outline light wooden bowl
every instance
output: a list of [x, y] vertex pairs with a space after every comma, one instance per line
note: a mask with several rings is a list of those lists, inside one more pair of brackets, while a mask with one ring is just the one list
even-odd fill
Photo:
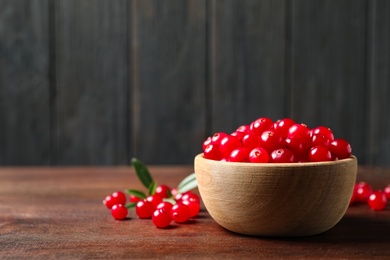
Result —
[[356, 157], [330, 162], [308, 163], [291, 163], [281, 164], [269, 163], [265, 164], [249, 163], [235, 163], [210, 160], [204, 158], [202, 153], [195, 157], [195, 172], [200, 194], [206, 208], [213, 219], [224, 228], [234, 232], [247, 235], [280, 237], [293, 236], [305, 236], [318, 234], [327, 231], [338, 223], [347, 210], [356, 180], [357, 170], [357, 161]]

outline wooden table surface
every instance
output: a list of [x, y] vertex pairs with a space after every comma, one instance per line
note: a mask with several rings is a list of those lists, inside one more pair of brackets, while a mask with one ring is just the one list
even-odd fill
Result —
[[[173, 224], [167, 229], [157, 229], [150, 220], [137, 219], [134, 210], [130, 210], [129, 219], [122, 221], [115, 221], [102, 203], [103, 198], [114, 191], [129, 188], [143, 189], [132, 168], [123, 167], [29, 168], [0, 168], [0, 258], [73, 258], [135, 259], [146, 258], [158, 259], [171, 258], [221, 259], [286, 258], [337, 258], [370, 259], [375, 258], [390, 259], [390, 202], [385, 211], [375, 212], [369, 209], [367, 205], [357, 205], [349, 208], [345, 216], [334, 228], [320, 235], [300, 238], [270, 238], [242, 236], [228, 231], [216, 224], [203, 207], [199, 217], [189, 223], [183, 224]], [[173, 186], [177, 185], [182, 178], [193, 172], [193, 166], [154, 166], [149, 169], [157, 182]], [[358, 180], [365, 180], [371, 183], [374, 188], [382, 188], [390, 182], [390, 169], [359, 167]]]

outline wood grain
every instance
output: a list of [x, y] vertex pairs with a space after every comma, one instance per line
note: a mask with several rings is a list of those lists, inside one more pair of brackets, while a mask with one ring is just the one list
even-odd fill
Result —
[[246, 1], [230, 0], [228, 1], [210, 1], [209, 29], [210, 83], [209, 91], [211, 102], [209, 113], [211, 113], [211, 123], [209, 135], [219, 131], [232, 132], [242, 124], [247, 124], [260, 117], [270, 117], [275, 120], [284, 117], [288, 111], [283, 97], [286, 93], [284, 77], [285, 71], [285, 25], [286, 5], [285, 1]]
[[37, 1], [0, 1], [0, 165], [27, 165], [38, 164], [42, 165], [50, 163], [50, 93], [49, 70], [49, 33], [48, 0], [39, 0]]
[[53, 143], [55, 164], [85, 164], [125, 164], [129, 162], [128, 153], [130, 144], [129, 135], [129, 101], [130, 97], [128, 71], [129, 73], [128, 54], [128, 5], [127, 1], [117, 1], [113, 2], [103, 1], [66, 1], [55, 1], [55, 61], [56, 75], [54, 84], [56, 88], [55, 106], [56, 112], [54, 131], [57, 143]]
[[156, 0], [133, 1], [133, 37], [132, 47], [133, 59], [132, 63], [133, 97], [132, 101], [133, 111], [132, 118], [134, 133], [132, 137], [134, 154], [147, 163], [161, 164], [178, 163], [192, 163], [196, 151], [200, 151], [202, 142], [205, 138], [205, 117], [206, 113], [205, 92], [206, 37], [205, 30], [205, 1], [191, 0], [162, 1]]
[[356, 180], [357, 170], [357, 162], [355, 157], [331, 162], [275, 164], [241, 163], [224, 162], [205, 159], [202, 153], [195, 157], [195, 172], [200, 194], [206, 208], [215, 221], [228, 230], [241, 234], [274, 237], [292, 237], [309, 236], [322, 233], [334, 227], [341, 219], [347, 210]]
[[369, 118], [368, 123], [369, 127], [368, 131], [369, 137], [369, 164], [376, 165], [390, 165], [389, 158], [387, 155], [390, 148], [390, 137], [388, 134], [390, 130], [390, 121], [388, 118], [390, 91], [389, 87], [390, 83], [390, 29], [390, 19], [388, 15], [390, 11], [390, 2], [386, 1], [370, 1], [369, 26], [368, 28], [369, 32], [369, 50], [368, 71], [369, 79], [368, 83], [369, 95]]
[[229, 132], [259, 117], [267, 116], [275, 120], [284, 117], [291, 117], [310, 126], [325, 125], [332, 128], [336, 136], [348, 139], [361, 165], [390, 166], [390, 157], [386, 155], [390, 147], [388, 110], [390, 61], [388, 44], [390, 40], [389, 3], [384, 0], [309, 1], [257, 0], [172, 0], [168, 1], [148, 0], [120, 0], [112, 2], [104, 0], [67, 1], [63, 0], [53, 1], [47, 0], [27, 1], [0, 0], [0, 165], [125, 165], [133, 155], [153, 164], [192, 163], [193, 158], [200, 150], [202, 141], [208, 136], [220, 131]]
[[[390, 211], [389, 204], [385, 211], [373, 212], [365, 205], [357, 205], [349, 208], [342, 220], [332, 229], [320, 235], [301, 238], [275, 239], [237, 235], [224, 229], [214, 222], [203, 206], [199, 217], [190, 223], [182, 224], [174, 224], [168, 229], [156, 229], [150, 220], [141, 220], [136, 217], [134, 211], [130, 211], [128, 220], [116, 222], [105, 207], [101, 204], [101, 200], [109, 193], [126, 188], [143, 189], [131, 168], [122, 167], [68, 167], [66, 168], [0, 168], [0, 258], [65, 258], [78, 259], [82, 258], [95, 259], [181, 259], [185, 258], [200, 259], [235, 259], [282, 258], [317, 259], [329, 258], [346, 259], [386, 259], [390, 254], [390, 236]], [[193, 166], [183, 167], [170, 167], [149, 167], [150, 171], [158, 182], [163, 182], [172, 187], [193, 170]], [[390, 183], [390, 169], [378, 168], [359, 168], [358, 180], [368, 180], [377, 188], [382, 187], [383, 183]]]
[[293, 1], [291, 7], [291, 36], [291, 66], [292, 70], [291, 79], [292, 117], [299, 122], [305, 123], [310, 126], [326, 125], [334, 131], [335, 136], [347, 139], [351, 143], [354, 153], [362, 164], [367, 163], [366, 150], [367, 144], [365, 136], [367, 129], [368, 111], [365, 81], [366, 21], [366, 1]]

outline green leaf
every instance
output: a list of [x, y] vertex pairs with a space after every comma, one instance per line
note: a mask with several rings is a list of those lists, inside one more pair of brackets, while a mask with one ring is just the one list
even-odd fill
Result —
[[157, 183], [153, 181], [148, 188], [148, 194], [150, 195], [154, 195], [156, 190], [157, 184]]
[[132, 189], [128, 189], [124, 191], [126, 192], [126, 193], [142, 199], [145, 199], [147, 197], [145, 193], [141, 191]]
[[178, 186], [178, 191], [179, 193], [183, 193], [193, 189], [197, 188], [197, 183], [195, 173], [192, 173], [182, 180]]
[[136, 158], [132, 158], [131, 161], [132, 164], [136, 172], [137, 176], [144, 186], [144, 187], [149, 188], [152, 182], [154, 182], [152, 177], [149, 172], [147, 168], [141, 161]]
[[135, 202], [131, 202], [133, 203], [127, 203], [125, 207], [129, 209], [130, 209], [135, 207], [137, 203]]
[[172, 198], [163, 198], [164, 203], [165, 202], [169, 202], [173, 205], [177, 204], [176, 203], [176, 201]]

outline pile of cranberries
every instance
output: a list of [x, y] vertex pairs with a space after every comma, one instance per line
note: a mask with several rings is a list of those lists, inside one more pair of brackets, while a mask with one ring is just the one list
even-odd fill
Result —
[[361, 182], [355, 184], [353, 193], [350, 202], [350, 206], [354, 204], [361, 203], [367, 203], [368, 205], [372, 210], [381, 211], [385, 209], [387, 204], [387, 201], [390, 200], [390, 184], [389, 184], [385, 187], [383, 191], [381, 190], [373, 190], [370, 184], [366, 183], [368, 182], [361, 181]]
[[300, 124], [289, 118], [280, 119], [274, 122], [269, 118], [263, 117], [257, 119], [249, 124], [238, 127], [237, 130], [230, 134], [223, 132], [218, 132], [206, 139], [203, 144], [203, 153], [205, 158], [213, 160], [219, 160], [231, 162], [278, 163], [309, 162], [314, 162], [338, 160], [351, 157], [351, 146], [345, 139], [335, 138], [331, 129], [324, 126], [319, 126], [314, 128], [310, 128], [304, 124]]
[[128, 214], [128, 208], [132, 207], [132, 205], [135, 205], [135, 211], [138, 217], [142, 219], [149, 219], [151, 218], [155, 226], [159, 228], [163, 228], [168, 227], [171, 223], [173, 221], [177, 223], [185, 223], [191, 218], [193, 218], [197, 216], [200, 210], [200, 199], [198, 195], [190, 191], [183, 193], [178, 193], [176, 189], [171, 189], [166, 185], [160, 185], [156, 187], [155, 193], [144, 198], [137, 197], [133, 195], [127, 195], [123, 192], [117, 191], [106, 197], [103, 201], [107, 208], [111, 210], [112, 217], [117, 220], [122, 220], [127, 218]]

